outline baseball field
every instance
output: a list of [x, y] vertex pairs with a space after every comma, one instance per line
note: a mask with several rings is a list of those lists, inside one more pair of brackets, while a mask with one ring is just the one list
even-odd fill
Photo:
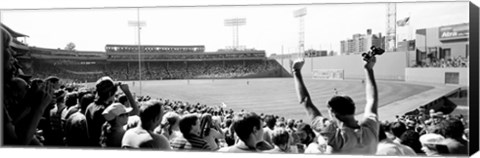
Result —
[[[263, 78], [259, 79], [226, 79], [184, 80], [171, 80], [149, 81], [142, 81], [142, 92], [139, 91], [140, 82], [126, 81], [129, 85], [131, 90], [137, 95], [147, 95], [153, 98], [159, 98], [177, 100], [192, 103], [199, 103], [211, 106], [222, 106], [226, 105], [226, 109], [232, 109], [236, 111], [243, 109], [258, 113], [273, 114], [290, 118], [308, 120], [304, 109], [299, 103], [297, 97], [293, 78]], [[305, 78], [305, 82], [312, 98], [313, 102], [322, 113], [326, 115], [326, 102], [334, 95], [336, 90], [338, 95], [348, 95], [355, 101], [357, 114], [362, 114], [365, 103], [365, 86], [361, 80], [322, 80]], [[393, 81], [377, 81], [379, 96], [379, 107], [388, 105], [393, 102], [399, 101], [434, 88], [433, 86]], [[404, 114], [399, 111], [389, 111], [388, 115], [392, 117], [397, 114]], [[93, 83], [88, 85], [93, 87]]]

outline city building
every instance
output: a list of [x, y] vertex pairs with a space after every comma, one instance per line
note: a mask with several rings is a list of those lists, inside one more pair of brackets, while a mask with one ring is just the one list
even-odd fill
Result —
[[376, 34], [372, 34], [372, 30], [368, 28], [366, 34], [356, 34], [352, 35], [352, 39], [342, 40], [340, 43], [341, 48], [340, 49], [340, 54], [344, 55], [355, 54], [359, 54], [365, 52], [369, 50], [371, 46], [375, 46], [380, 48], [384, 48], [384, 42], [385, 36], [384, 38], [380, 32], [377, 36]]

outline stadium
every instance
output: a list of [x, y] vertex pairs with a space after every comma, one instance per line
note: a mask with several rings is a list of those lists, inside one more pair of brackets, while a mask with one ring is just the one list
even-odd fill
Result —
[[[175, 122], [172, 115], [178, 115], [180, 121], [192, 117], [201, 122], [202, 134], [209, 116], [211, 126], [219, 131], [232, 132], [240, 124], [236, 117], [245, 117], [253, 112], [261, 118], [259, 126], [268, 131], [272, 118], [276, 121], [275, 128], [291, 128], [317, 130], [306, 102], [300, 103], [297, 97], [301, 94], [296, 84], [300, 73], [309, 92], [309, 98], [324, 118], [333, 117], [330, 99], [340, 96], [347, 96], [353, 100], [355, 120], [362, 120], [367, 112], [363, 110], [369, 106], [369, 88], [372, 80], [364, 75], [370, 73], [364, 61], [368, 62], [365, 52], [371, 53], [370, 46], [374, 44], [383, 51], [376, 55], [375, 72], [375, 92], [378, 88], [378, 119], [382, 124], [377, 128], [386, 128], [388, 139], [400, 139], [393, 131], [395, 123], [402, 122], [406, 129], [426, 135], [441, 131], [433, 128], [439, 120], [460, 119], [467, 130], [461, 132], [463, 137], [468, 136], [469, 108], [468, 102], [469, 88], [469, 23], [464, 23], [417, 29], [414, 40], [401, 41], [393, 48], [388, 44], [390, 36], [374, 35], [368, 28], [365, 35], [356, 33], [352, 38], [341, 42], [342, 52], [336, 54], [322, 50], [304, 50], [303, 32], [300, 28], [299, 53], [276, 55], [263, 50], [239, 48], [238, 44], [230, 49], [207, 50], [205, 45], [164, 45], [160, 43], [154, 45], [106, 43], [103, 51], [77, 50], [72, 47], [66, 49], [31, 46], [17, 39], [30, 36], [15, 31], [2, 23], [2, 50], [6, 52], [4, 56], [7, 85], [4, 91], [13, 92], [4, 95], [6, 104], [3, 109], [8, 121], [22, 129], [27, 113], [36, 113], [38, 127], [31, 129], [32, 140], [24, 140], [20, 144], [47, 146], [68, 146], [119, 147], [111, 142], [108, 134], [123, 116], [127, 115], [120, 141], [122, 148], [141, 148], [137, 146], [124, 146], [128, 131], [138, 128], [146, 131], [153, 140], [158, 135], [164, 136], [170, 141], [167, 149], [176, 149], [176, 139], [170, 140]], [[67, 123], [76, 117], [83, 119], [87, 128], [82, 129], [90, 138], [86, 144], [70, 144], [77, 139], [68, 137], [70, 128], [80, 128]], [[294, 146], [294, 153], [308, 153], [301, 134], [289, 132], [289, 146]], [[222, 140], [214, 139], [215, 151], [230, 147], [234, 142], [228, 141], [224, 132]], [[107, 118], [109, 108], [115, 108], [120, 103], [124, 113], [115, 115], [113, 121]], [[160, 108], [152, 114], [145, 112], [154, 101], [159, 101]], [[321, 143], [320, 139], [327, 136], [313, 132], [311, 143]], [[40, 110], [25, 105], [35, 99], [42, 105]], [[89, 114], [90, 110], [101, 104], [106, 104], [102, 112]], [[93, 95], [92, 99], [84, 108], [82, 104], [84, 95]], [[273, 149], [273, 140], [262, 140], [269, 151]], [[301, 70], [293, 69], [299, 58], [303, 60]], [[229, 137], [238, 142], [241, 135], [234, 132]], [[100, 124], [91, 120], [96, 116], [105, 119]], [[95, 136], [90, 131], [94, 125], [100, 127]], [[13, 140], [7, 139], [7, 145], [16, 145]], [[414, 153], [426, 155], [416, 147]], [[296, 19], [306, 14], [295, 12]], [[256, 146], [255, 150], [267, 151]], [[148, 122], [147, 118], [156, 120]], [[13, 131], [18, 135], [25, 134]], [[181, 131], [184, 136], [189, 134]]]

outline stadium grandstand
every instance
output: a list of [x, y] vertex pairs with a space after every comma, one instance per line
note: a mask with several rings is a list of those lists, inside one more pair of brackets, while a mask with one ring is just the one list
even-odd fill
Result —
[[143, 80], [183, 79], [239, 78], [252, 77], [281, 77], [282, 73], [282, 68], [276, 61], [267, 59], [264, 51], [251, 49], [249, 50], [220, 50], [216, 52], [204, 52], [205, 47], [201, 45], [171, 46], [157, 45], [140, 45], [140, 52], [141, 70], [139, 70], [139, 46], [133, 45], [117, 45], [107, 44], [105, 47], [105, 52], [83, 51], [30, 47], [29, 55], [32, 59], [27, 63], [31, 66], [26, 69], [35, 77], [46, 77], [45, 74], [58, 74], [58, 76], [74, 82], [93, 82], [100, 76], [110, 75], [119, 80], [138, 80], [141, 72]]

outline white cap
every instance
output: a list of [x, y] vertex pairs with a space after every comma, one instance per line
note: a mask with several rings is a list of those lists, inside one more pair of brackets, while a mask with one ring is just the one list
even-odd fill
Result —
[[430, 133], [427, 134], [421, 135], [419, 139], [422, 144], [441, 144], [441, 143], [445, 138], [442, 136], [438, 134]]
[[113, 103], [104, 110], [102, 114], [107, 121], [110, 121], [114, 119], [118, 116], [122, 114], [128, 113], [133, 109], [131, 108], [126, 108], [123, 104], [119, 103]]

